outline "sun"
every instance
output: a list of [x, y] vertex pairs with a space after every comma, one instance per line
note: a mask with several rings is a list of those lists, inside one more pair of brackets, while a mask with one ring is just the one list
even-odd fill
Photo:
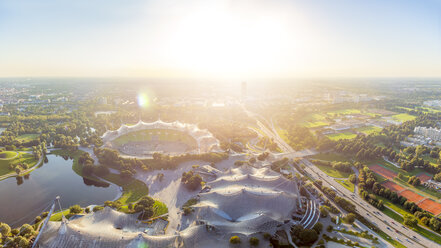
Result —
[[188, 71], [197, 73], [202, 72], [208, 75], [235, 77], [241, 77], [261, 72], [277, 70], [283, 62], [286, 50], [294, 46], [289, 36], [287, 19], [274, 13], [241, 10], [236, 10], [223, 6], [205, 5], [181, 18], [174, 30], [169, 30], [172, 34], [170, 40], [168, 54], [178, 66]]

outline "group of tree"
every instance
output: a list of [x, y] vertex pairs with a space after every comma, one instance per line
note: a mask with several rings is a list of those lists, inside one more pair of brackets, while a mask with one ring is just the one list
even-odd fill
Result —
[[419, 178], [415, 176], [411, 176], [410, 178], [409, 176], [408, 183], [414, 186], [419, 186], [421, 185], [421, 181], [420, 178]]
[[141, 200], [136, 203], [133, 208], [133, 211], [138, 213], [139, 211], [140, 213], [137, 219], [143, 220], [150, 219], [154, 214], [154, 205], [155, 201], [150, 197], [149, 196], [145, 196], [141, 198]]
[[202, 179], [200, 175], [196, 173], [195, 173], [191, 170], [192, 171], [184, 172], [183, 172], [181, 180], [181, 183], [185, 186], [190, 190], [195, 190], [201, 187]]
[[11, 248], [27, 248], [31, 247], [33, 238], [36, 238], [37, 233], [31, 225], [27, 224], [23, 224], [20, 228], [12, 229], [8, 224], [0, 222], [0, 247]]
[[293, 242], [297, 245], [302, 246], [309, 246], [316, 242], [323, 227], [321, 223], [317, 223], [312, 229], [305, 229], [300, 225], [296, 225], [291, 228], [291, 234]]
[[[406, 197], [400, 196], [396, 192], [386, 188], [376, 181], [376, 179], [372, 171], [368, 167], [364, 167], [360, 172], [359, 177], [359, 186], [360, 190], [359, 191], [360, 195], [370, 203], [375, 206], [381, 205], [381, 210], [384, 206], [382, 200], [377, 200], [376, 195], [383, 197], [389, 200], [394, 204], [401, 206], [412, 214], [428, 227], [437, 232], [441, 232], [441, 222], [429, 212], [425, 211], [419, 207], [416, 203], [408, 201]], [[368, 192], [370, 191], [374, 194]]]
[[335, 162], [337, 161], [332, 162], [321, 160], [312, 160], [313, 163], [319, 165], [330, 167], [331, 167], [334, 169], [342, 172], [351, 173], [352, 171], [353, 164], [352, 164], [348, 162]]

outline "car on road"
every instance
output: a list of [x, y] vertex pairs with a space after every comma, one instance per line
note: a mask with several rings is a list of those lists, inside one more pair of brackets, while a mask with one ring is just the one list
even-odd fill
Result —
[[386, 228], [389, 230], [391, 230], [391, 228], [389, 227]]

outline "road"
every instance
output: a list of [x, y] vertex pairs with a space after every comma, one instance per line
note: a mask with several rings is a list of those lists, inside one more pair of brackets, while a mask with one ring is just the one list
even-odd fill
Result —
[[258, 126], [266, 136], [274, 140], [283, 151], [283, 153], [277, 154], [273, 154], [276, 156], [281, 158], [284, 157], [292, 158], [303, 157], [313, 155], [317, 153], [316, 151], [311, 149], [307, 149], [300, 151], [296, 151], [281, 138], [278, 134], [274, 126], [271, 121], [272, 129], [274, 130], [271, 130], [258, 119], [260, 118], [264, 120], [264, 117], [249, 111], [242, 104], [242, 107], [244, 111], [249, 117], [254, 118]]
[[[305, 170], [313, 179], [322, 181], [324, 186], [335, 188], [336, 194], [344, 197], [352, 202], [356, 207], [358, 213], [363, 216], [380, 229], [394, 239], [406, 246], [413, 247], [426, 247], [426, 248], [439, 246], [438, 244], [409, 229], [398, 223], [365, 201], [356, 193], [351, 192], [338, 183], [331, 177], [327, 175], [306, 159], [301, 160], [305, 165]], [[247, 115], [255, 119], [258, 125], [267, 136], [273, 139], [286, 154], [296, 154], [296, 151], [282, 140], [275, 130], [271, 131], [263, 124], [260, 121], [257, 117], [264, 118], [246, 110], [245, 106], [242, 106]], [[309, 154], [311, 152], [305, 152], [305, 154]], [[291, 155], [287, 157], [293, 158]]]
[[[334, 187], [337, 195], [342, 196], [351, 201], [356, 207], [357, 212], [359, 213], [387, 234], [401, 243], [406, 246], [417, 247], [436, 247], [439, 245], [432, 241], [413, 231], [405, 227], [388, 216], [382, 213], [377, 209], [365, 201], [357, 194], [351, 192], [338, 183], [332, 178], [316, 167], [307, 159], [302, 159], [301, 162], [305, 164], [305, 170], [313, 179], [322, 181], [323, 185], [331, 188]], [[418, 239], [413, 238], [414, 236]]]

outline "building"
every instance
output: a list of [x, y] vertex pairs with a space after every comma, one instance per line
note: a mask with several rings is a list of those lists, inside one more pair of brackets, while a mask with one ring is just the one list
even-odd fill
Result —
[[436, 128], [428, 127], [430, 128], [422, 127], [418, 127], [420, 126], [416, 127], [415, 126], [414, 133], [429, 138], [435, 141], [441, 141], [441, 130]]

